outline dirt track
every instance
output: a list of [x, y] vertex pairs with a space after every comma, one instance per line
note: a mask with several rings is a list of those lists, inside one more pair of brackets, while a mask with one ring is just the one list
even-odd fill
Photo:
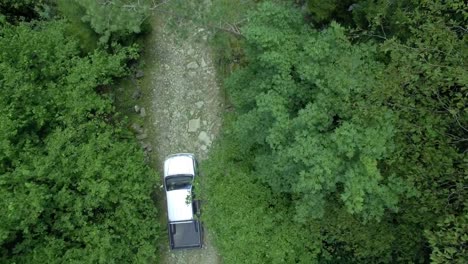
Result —
[[[149, 140], [154, 149], [157, 161], [157, 167], [162, 168], [162, 163], [165, 156], [172, 153], [185, 152], [195, 153], [199, 160], [206, 158], [212, 142], [220, 128], [223, 105], [207, 40], [207, 31], [196, 27], [184, 25], [183, 31], [189, 32], [188, 37], [178, 33], [177, 26], [169, 26], [162, 15], [158, 13], [153, 21], [153, 31], [149, 37], [145, 47], [145, 56], [143, 60], [146, 65], [142, 85], [146, 85], [143, 90], [150, 91], [151, 95], [151, 105], [146, 111], [148, 116], [145, 123], [148, 129], [153, 131], [154, 136]], [[162, 263], [176, 263], [213, 264], [221, 262], [216, 250], [212, 244], [208, 229], [205, 235], [204, 248], [200, 250], [192, 250], [170, 251], [168, 241], [160, 247], [163, 252], [163, 258]]]

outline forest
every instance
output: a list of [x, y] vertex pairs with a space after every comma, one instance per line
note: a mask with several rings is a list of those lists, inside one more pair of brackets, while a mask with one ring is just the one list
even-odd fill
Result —
[[468, 6], [464, 0], [289, 0], [174, 0], [170, 1], [130, 0], [0, 0], [0, 263], [160, 263], [157, 246], [164, 231], [160, 209], [150, 197], [159, 179], [158, 173], [145, 162], [145, 156], [130, 128], [128, 118], [116, 108], [114, 84], [131, 73], [131, 64], [138, 60], [143, 46], [137, 41], [149, 26], [146, 22], [156, 2], [175, 13], [180, 20], [190, 20], [213, 32], [210, 42], [216, 60], [218, 77], [226, 95], [227, 104], [222, 132], [201, 167], [200, 196], [203, 200], [202, 222], [213, 234], [215, 245], [225, 263], [468, 263], [468, 36]]
[[[468, 263], [468, 187], [467, 28], [468, 9], [465, 1], [377, 0], [345, 1], [240, 1], [214, 1], [212, 16], [204, 18], [205, 23], [222, 27], [214, 41], [220, 62], [224, 64], [224, 84], [232, 110], [226, 113], [223, 135], [204, 167], [207, 205], [205, 216], [207, 225], [212, 228], [225, 263]], [[221, 14], [226, 14], [223, 24], [216, 24]], [[230, 7], [237, 4], [246, 8], [235, 11]]]
[[93, 1], [67, 1], [1, 0], [0, 5], [0, 181], [0, 263], [148, 263], [156, 261], [155, 250], [160, 228], [155, 220], [158, 213], [150, 198], [154, 183], [158, 178], [145, 162], [143, 153], [127, 126], [126, 119], [115, 110], [111, 91], [113, 81], [129, 73], [127, 64], [138, 57], [137, 47], [132, 44], [132, 36], [140, 31], [146, 10], [142, 7], [132, 18], [118, 8], [112, 10]]

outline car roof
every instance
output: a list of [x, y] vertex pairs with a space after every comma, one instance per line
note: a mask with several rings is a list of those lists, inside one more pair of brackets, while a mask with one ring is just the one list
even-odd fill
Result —
[[187, 153], [179, 153], [168, 156], [165, 160], [164, 165], [164, 177], [176, 175], [195, 175], [195, 158], [193, 154]]

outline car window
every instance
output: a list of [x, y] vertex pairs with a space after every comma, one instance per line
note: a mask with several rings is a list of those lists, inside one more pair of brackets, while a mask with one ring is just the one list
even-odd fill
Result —
[[167, 191], [176, 190], [186, 189], [190, 189], [192, 184], [193, 178], [192, 176], [174, 176], [176, 177], [172, 177], [166, 178], [166, 187]]

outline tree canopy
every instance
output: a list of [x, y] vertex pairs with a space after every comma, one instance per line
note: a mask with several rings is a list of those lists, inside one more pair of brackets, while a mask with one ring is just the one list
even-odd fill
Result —
[[[446, 3], [442, 1], [357, 1], [352, 7], [335, 0], [326, 4], [319, 1], [307, 1], [306, 9], [276, 1], [263, 1], [246, 16], [246, 23], [241, 29], [242, 59], [234, 61], [240, 69], [234, 71], [224, 82], [234, 111], [227, 115], [223, 136], [210, 159], [205, 165], [208, 172], [206, 187], [208, 203], [206, 222], [213, 228], [227, 262], [246, 261], [261, 262], [261, 258], [272, 259], [267, 262], [306, 263], [401, 263], [443, 262], [463, 263], [467, 261], [466, 245], [467, 189], [467, 152], [466, 137], [468, 129], [466, 62], [466, 12], [461, 1]], [[290, 252], [307, 258], [290, 258], [286, 255], [273, 257], [271, 252]], [[297, 240], [308, 247], [300, 254], [295, 246]], [[273, 232], [263, 232], [264, 228], [272, 225], [278, 229]], [[247, 245], [265, 242], [266, 246], [259, 248]], [[235, 231], [254, 235], [234, 236]], [[276, 235], [288, 237], [284, 244]], [[253, 209], [246, 204], [254, 204], [263, 209]], [[227, 192], [220, 194], [220, 188], [227, 188]], [[241, 214], [241, 219], [231, 220]]]
[[127, 74], [126, 62], [137, 57], [137, 49], [120, 47], [111, 54], [104, 50], [96, 49], [88, 55], [83, 55], [76, 39], [67, 34], [68, 23], [63, 20], [44, 21], [32, 20], [28, 22], [6, 23], [0, 30], [0, 128], [0, 205], [3, 209], [0, 218], [0, 262], [5, 263], [137, 263], [154, 261], [156, 240], [160, 232], [156, 210], [149, 196], [157, 178], [144, 161], [144, 154], [127, 128], [125, 121], [115, 110], [110, 96], [101, 92], [102, 87], [111, 85], [113, 79]]

